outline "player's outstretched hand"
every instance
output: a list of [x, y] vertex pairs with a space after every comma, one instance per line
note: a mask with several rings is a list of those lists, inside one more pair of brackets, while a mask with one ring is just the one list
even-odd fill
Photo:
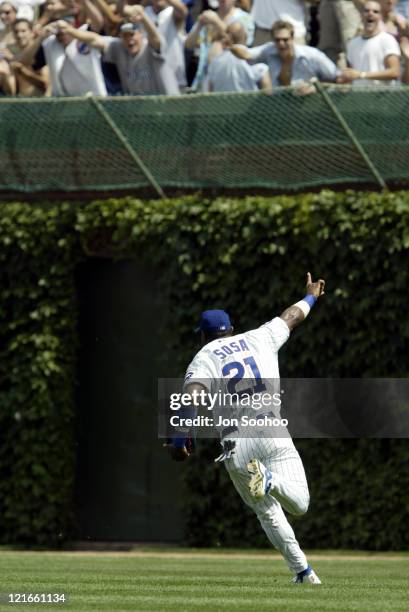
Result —
[[181, 448], [176, 448], [173, 444], [169, 444], [165, 443], [163, 447], [167, 448], [170, 455], [173, 460], [179, 462], [184, 461], [189, 457], [189, 453], [186, 448], [185, 446]]
[[313, 282], [310, 272], [308, 272], [307, 275], [306, 289], [308, 294], [312, 295], [317, 298], [321, 297], [325, 293], [324, 288], [325, 290], [325, 282], [322, 278], [315, 282]]

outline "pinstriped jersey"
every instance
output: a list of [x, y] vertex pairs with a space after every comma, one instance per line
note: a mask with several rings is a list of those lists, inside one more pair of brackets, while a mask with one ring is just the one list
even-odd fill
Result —
[[258, 413], [272, 413], [275, 418], [280, 416], [280, 402], [276, 403], [275, 399], [280, 391], [278, 357], [278, 351], [288, 338], [290, 333], [287, 325], [281, 318], [278, 317], [256, 329], [229, 337], [219, 338], [205, 345], [196, 355], [188, 367], [185, 379], [185, 387], [194, 382], [202, 385], [213, 398], [212, 408], [215, 425], [223, 437], [224, 427], [219, 423], [223, 417], [240, 419], [245, 415], [253, 417]]
[[247, 383], [251, 379], [279, 379], [278, 352], [282, 345], [287, 341], [290, 332], [286, 323], [279, 317], [275, 317], [273, 320], [256, 329], [229, 337], [217, 339], [205, 345], [196, 355], [188, 367], [185, 378], [185, 384], [193, 382], [201, 382], [210, 392], [212, 379], [235, 379], [238, 391], [240, 387], [240, 380], [246, 379]]

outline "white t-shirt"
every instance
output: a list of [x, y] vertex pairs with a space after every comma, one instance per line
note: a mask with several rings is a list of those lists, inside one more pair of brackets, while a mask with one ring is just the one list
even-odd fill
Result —
[[36, 7], [40, 6], [40, 5], [44, 4], [45, 0], [12, 0], [12, 4], [15, 8], [17, 12], [17, 19], [26, 19], [33, 22], [36, 15]]
[[184, 44], [186, 37], [186, 32], [184, 26], [179, 30], [176, 25], [173, 18], [174, 8], [170, 6], [156, 14], [151, 6], [146, 6], [145, 12], [157, 27], [159, 32], [162, 36], [166, 43], [166, 48], [164, 51], [165, 60], [174, 71], [180, 88], [186, 87], [187, 83], [186, 76], [184, 48]]
[[[401, 54], [399, 45], [395, 38], [390, 34], [382, 31], [370, 38], [365, 38], [358, 36], [349, 41], [347, 45], [347, 59], [352, 68], [362, 72], [372, 72], [385, 70], [385, 59], [390, 55], [395, 55], [399, 57]], [[385, 85], [395, 82], [392, 80], [388, 81], [384, 80], [372, 80], [358, 79], [353, 81], [353, 85], [366, 85], [381, 84]]]
[[[35, 9], [35, 7], [39, 6], [45, 3], [45, 0], [11, 0], [11, 4], [15, 7], [17, 11], [22, 6], [29, 6]], [[5, 1], [7, 0], [2, 0]]]
[[294, 27], [294, 31], [295, 38], [305, 37], [306, 33], [305, 20], [305, 3], [301, 0], [254, 0], [251, 13], [257, 27], [269, 30], [275, 21], [282, 20], [290, 22]]
[[[54, 34], [44, 40], [42, 44], [47, 64], [49, 68], [53, 96], [80, 96], [90, 92], [97, 96], [106, 96], [107, 92], [101, 66], [101, 52], [79, 41], [74, 39], [65, 47], [57, 40]], [[87, 29], [86, 24], [79, 29]]]

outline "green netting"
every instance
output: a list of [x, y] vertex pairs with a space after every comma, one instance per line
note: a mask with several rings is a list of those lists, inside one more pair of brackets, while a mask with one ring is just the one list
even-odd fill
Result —
[[335, 91], [331, 93], [331, 97], [378, 170], [386, 181], [409, 184], [409, 90], [405, 88], [391, 88], [384, 87], [361, 91], [354, 91], [351, 98], [347, 92]]
[[[134, 189], [147, 187], [151, 184], [134, 153], [163, 188], [266, 188], [285, 191], [340, 184], [376, 184], [373, 172], [321, 94], [298, 95], [291, 89], [284, 88], [271, 95], [249, 94], [194, 95], [179, 97], [133, 98], [129, 97], [98, 99], [102, 113], [90, 98], [74, 99], [1, 99], [0, 104], [0, 189], [4, 191], [68, 191]], [[409, 184], [409, 90], [405, 88], [375, 88], [352, 91], [334, 87], [327, 90], [329, 95], [386, 183]], [[120, 131], [115, 132], [106, 120], [104, 110]], [[121, 141], [121, 134], [128, 140], [131, 151]]]

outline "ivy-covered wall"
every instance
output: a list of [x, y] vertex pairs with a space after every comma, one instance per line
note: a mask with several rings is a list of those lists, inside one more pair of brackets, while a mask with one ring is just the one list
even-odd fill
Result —
[[65, 539], [72, 524], [75, 457], [75, 411], [74, 402], [76, 350], [77, 346], [76, 329], [77, 314], [73, 278], [76, 255], [80, 250], [74, 231], [75, 213], [68, 205], [48, 209], [19, 204], [2, 205], [0, 212], [0, 541], [5, 542], [34, 542], [40, 544], [57, 543]]
[[[176, 200], [145, 202], [131, 199], [99, 201], [90, 204], [37, 206], [15, 203], [1, 205], [0, 227], [0, 542], [57, 543], [75, 535], [73, 513], [76, 426], [75, 392], [77, 343], [77, 310], [74, 274], [76, 264], [87, 257], [138, 258], [156, 265], [162, 291], [171, 305], [161, 330], [167, 350], [173, 354], [171, 376], [182, 374], [196, 347], [191, 332], [203, 308], [222, 307], [231, 312], [236, 329], [241, 332], [270, 318], [302, 296], [306, 270], [327, 279], [327, 293], [306, 324], [297, 329], [280, 357], [282, 376], [340, 377], [407, 376], [409, 368], [409, 321], [406, 313], [409, 278], [409, 195], [405, 193], [385, 194], [325, 193], [288, 197], [203, 200], [199, 195]], [[405, 527], [408, 446], [405, 441], [320, 441], [299, 443], [311, 484], [312, 504], [309, 514], [297, 523], [297, 532], [309, 546], [355, 546], [373, 548], [402, 548], [409, 542]], [[187, 541], [199, 544], [243, 544], [243, 534], [249, 544], [265, 541], [254, 519], [248, 515], [222, 470], [215, 470], [211, 460], [218, 445], [206, 443], [190, 463], [182, 467], [189, 490], [185, 498], [188, 521]]]

